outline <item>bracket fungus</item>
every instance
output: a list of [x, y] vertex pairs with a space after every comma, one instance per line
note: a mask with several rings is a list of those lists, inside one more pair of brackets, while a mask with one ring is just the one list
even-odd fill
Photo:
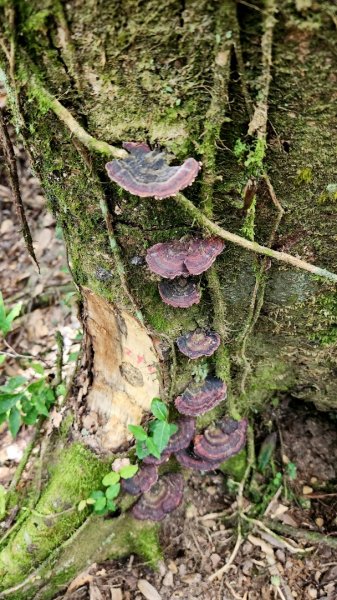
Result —
[[199, 329], [197, 329], [193, 332], [191, 332], [177, 338], [176, 342], [179, 349], [182, 353], [191, 359], [197, 359], [204, 356], [211, 356], [217, 349], [221, 343], [221, 339], [218, 333]]
[[169, 242], [158, 243], [148, 249], [146, 257], [146, 261], [150, 270], [163, 278], [172, 279], [180, 276], [199, 275], [210, 268], [216, 258], [222, 251], [224, 247], [224, 242], [219, 238], [213, 236], [208, 238], [192, 238], [185, 240], [173, 240]]
[[192, 184], [197, 176], [201, 166], [200, 163], [193, 158], [187, 158], [181, 166], [169, 166], [165, 153], [157, 149], [153, 150], [145, 143], [129, 142], [124, 142], [123, 146], [130, 154], [124, 159], [116, 159], [106, 164], [106, 169], [109, 177], [124, 189], [133, 194], [140, 197], [154, 197], [157, 199], [173, 196], [183, 189]]
[[142, 459], [142, 462], [146, 465], [154, 465], [159, 466], [163, 464], [169, 460], [170, 454], [165, 449], [162, 453], [160, 458], [155, 458], [154, 456], [150, 455], [147, 456]]
[[192, 450], [183, 449], [175, 454], [176, 459], [180, 465], [186, 468], [190, 468], [195, 470], [206, 471], [214, 470], [220, 467], [222, 461], [215, 462], [211, 462], [207, 460], [199, 458], [194, 454]]
[[182, 278], [178, 278], [178, 279], [171, 281], [162, 280], [159, 284], [159, 292], [162, 299], [165, 303], [173, 307], [182, 308], [187, 308], [200, 302], [201, 297], [201, 293], [195, 283], [189, 280]]
[[199, 458], [211, 462], [223, 462], [240, 451], [244, 446], [246, 442], [247, 420], [245, 419], [238, 421], [228, 418], [226, 418], [214, 427], [207, 428], [204, 433], [195, 437], [194, 442], [194, 454]]
[[122, 479], [122, 487], [125, 492], [132, 495], [137, 495], [149, 491], [154, 484], [158, 481], [158, 470], [156, 466], [152, 465], [144, 465], [132, 478], [126, 479]]
[[136, 519], [143, 520], [160, 521], [164, 519], [166, 515], [170, 513], [174, 510], [181, 504], [183, 497], [184, 480], [182, 475], [178, 473], [170, 473], [161, 477], [151, 490], [143, 495], [134, 506], [132, 510], [132, 514]]
[[165, 450], [165, 453], [173, 453], [188, 447], [193, 437], [195, 432], [196, 422], [195, 418], [186, 416], [182, 416], [176, 423], [178, 427], [178, 431], [170, 438], [168, 445]]
[[215, 407], [226, 398], [227, 386], [223, 381], [215, 377], [208, 377], [200, 384], [191, 383], [185, 390], [182, 395], [178, 396], [175, 401], [175, 405], [178, 411], [182, 414], [192, 416], [197, 416], [202, 415]]

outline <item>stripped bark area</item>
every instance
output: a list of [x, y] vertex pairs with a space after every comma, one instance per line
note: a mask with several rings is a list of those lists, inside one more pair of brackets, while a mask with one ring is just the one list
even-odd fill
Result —
[[152, 399], [160, 396], [160, 365], [151, 338], [144, 327], [133, 317], [125, 311], [110, 305], [103, 299], [87, 289], [83, 289], [84, 309], [84, 317], [87, 332], [91, 340], [93, 356], [93, 362], [91, 367], [93, 380], [86, 399], [87, 412], [84, 418], [90, 429], [94, 429], [95, 433], [86, 437], [86, 443], [101, 452], [114, 451], [131, 441], [132, 437], [127, 428], [129, 424], [139, 424], [144, 416], [150, 409]]

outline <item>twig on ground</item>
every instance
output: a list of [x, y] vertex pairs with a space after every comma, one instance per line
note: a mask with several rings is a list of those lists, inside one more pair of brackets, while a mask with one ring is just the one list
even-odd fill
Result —
[[40, 272], [40, 268], [35, 253], [30, 229], [27, 221], [20, 190], [16, 161], [14, 150], [7, 127], [6, 121], [2, 110], [0, 110], [0, 136], [9, 176], [13, 197], [15, 207], [22, 226], [22, 231], [28, 253], [31, 256]]
[[241, 530], [241, 525], [239, 521], [238, 526], [236, 543], [232, 552], [228, 560], [225, 565], [224, 565], [218, 570], [211, 575], [208, 579], [211, 582], [217, 579], [222, 578], [223, 574], [227, 572], [234, 561], [237, 555], [242, 543], [244, 538], [242, 537]]

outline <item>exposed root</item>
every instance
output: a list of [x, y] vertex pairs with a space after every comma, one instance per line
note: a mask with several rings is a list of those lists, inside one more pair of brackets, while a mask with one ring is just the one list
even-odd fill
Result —
[[37, 266], [39, 272], [41, 271], [35, 253], [30, 229], [27, 221], [20, 190], [16, 161], [14, 150], [7, 127], [3, 111], [0, 111], [0, 134], [1, 142], [7, 167], [16, 211], [22, 226], [22, 231], [26, 247], [29, 254]]
[[232, 552], [228, 560], [225, 565], [224, 565], [218, 570], [211, 575], [208, 579], [211, 582], [216, 579], [220, 579], [230, 568], [233, 563], [244, 540], [244, 539], [241, 533], [241, 526], [239, 521], [238, 526], [236, 543]]

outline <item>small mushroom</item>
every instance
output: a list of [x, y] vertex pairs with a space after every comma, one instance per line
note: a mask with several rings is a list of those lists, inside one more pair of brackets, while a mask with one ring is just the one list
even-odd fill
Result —
[[246, 442], [247, 420], [243, 419], [238, 421], [228, 418], [220, 422], [217, 426], [206, 429], [203, 434], [196, 436], [194, 440], [194, 452], [197, 457], [210, 462], [223, 462], [240, 451], [244, 446]]
[[144, 465], [132, 478], [126, 479], [122, 479], [122, 489], [127, 493], [133, 495], [137, 495], [141, 493], [149, 491], [153, 485], [157, 482], [158, 478], [158, 470], [156, 466], [152, 465]]
[[203, 471], [209, 471], [214, 470], [220, 467], [222, 460], [217, 463], [208, 461], [204, 459], [198, 458], [193, 452], [193, 450], [189, 450], [183, 449], [176, 453], [175, 452], [175, 456], [177, 460], [183, 467]]
[[201, 165], [193, 158], [187, 158], [181, 166], [168, 166], [166, 154], [156, 149], [152, 151], [146, 143], [126, 142], [122, 145], [130, 154], [125, 159], [115, 160], [107, 163], [106, 167], [109, 177], [127, 191], [137, 196], [144, 197], [154, 197], [158, 199], [169, 197], [174, 195], [179, 191], [192, 184], [198, 174]]
[[197, 416], [202, 415], [216, 406], [226, 398], [227, 386], [223, 381], [215, 377], [207, 377], [204, 382], [198, 384], [192, 383], [186, 388], [182, 395], [178, 396], [175, 401], [175, 405], [178, 411], [182, 414], [192, 416]]
[[143, 520], [160, 521], [164, 519], [166, 515], [170, 513], [174, 510], [181, 504], [183, 497], [184, 480], [182, 475], [178, 473], [170, 473], [161, 477], [151, 490], [143, 495], [134, 506], [132, 510], [132, 514], [136, 519]]
[[170, 438], [168, 445], [165, 450], [165, 453], [173, 453], [185, 448], [189, 445], [193, 437], [195, 432], [196, 420], [192, 417], [187, 417], [182, 416], [176, 423], [178, 427], [178, 431]]
[[163, 301], [170, 306], [182, 308], [187, 308], [200, 302], [201, 295], [200, 291], [194, 282], [181, 278], [170, 281], [163, 280], [159, 284], [159, 292]]
[[217, 237], [212, 237], [201, 239], [194, 238], [189, 242], [188, 254], [185, 259], [185, 265], [188, 271], [192, 275], [198, 275], [209, 269], [214, 262], [216, 258], [224, 249], [224, 244], [223, 240]]
[[197, 359], [203, 356], [211, 356], [217, 349], [221, 343], [221, 339], [218, 333], [214, 332], [206, 331], [198, 329], [193, 332], [188, 333], [176, 339], [177, 345], [180, 351], [191, 359]]
[[208, 238], [193, 238], [182, 240], [174, 240], [156, 244], [148, 249], [146, 257], [146, 261], [150, 270], [164, 278], [171, 279], [180, 276], [198, 275], [209, 269], [218, 255], [224, 249], [224, 243], [220, 238], [214, 237]]

